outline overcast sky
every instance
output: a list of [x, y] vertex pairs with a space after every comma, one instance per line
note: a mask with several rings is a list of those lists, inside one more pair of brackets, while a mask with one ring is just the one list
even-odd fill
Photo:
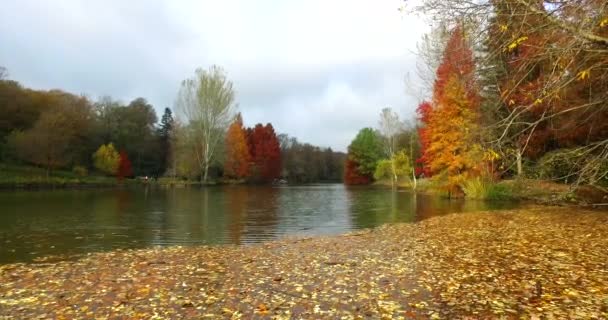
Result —
[[347, 0], [233, 1], [87, 0], [4, 0], [0, 14], [0, 65], [8, 69], [10, 77], [28, 87], [39, 89], [59, 88], [70, 92], [85, 94], [94, 99], [106, 94], [125, 102], [140, 96], [149, 100], [160, 114], [165, 107], [172, 107], [180, 80], [192, 76], [196, 68], [216, 64], [222, 66], [235, 85], [239, 107], [246, 125], [271, 122], [277, 132], [286, 133], [303, 141], [343, 151], [360, 128], [377, 125], [378, 115], [383, 107], [392, 107], [404, 118], [411, 118], [418, 101], [406, 93], [404, 78], [407, 73], [415, 74], [415, 47], [427, 27], [419, 18], [398, 12], [401, 0]]

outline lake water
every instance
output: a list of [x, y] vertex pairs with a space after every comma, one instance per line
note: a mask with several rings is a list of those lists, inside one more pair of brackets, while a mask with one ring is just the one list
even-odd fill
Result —
[[274, 187], [252, 186], [227, 186], [203, 188], [165, 189], [151, 187], [124, 189], [34, 191], [20, 191], [0, 192], [0, 263], [28, 261], [50, 256], [66, 256], [120, 248], [139, 248], [155, 246], [214, 244], [250, 244], [293, 235], [297, 236], [344, 233], [352, 230], [371, 227], [394, 222], [412, 222], [448, 213], [513, 208], [515, 203], [453, 200], [401, 191], [395, 193], [389, 189], [366, 187], [346, 187], [340, 184]]

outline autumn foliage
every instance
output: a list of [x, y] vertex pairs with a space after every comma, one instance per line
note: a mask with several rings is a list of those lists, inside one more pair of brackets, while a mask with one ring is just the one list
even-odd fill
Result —
[[247, 131], [243, 126], [241, 114], [238, 114], [235, 120], [228, 129], [225, 141], [225, 153], [226, 151], [224, 166], [224, 174], [226, 177], [240, 179], [248, 177], [250, 173], [251, 157], [247, 140]]
[[248, 140], [249, 150], [253, 164], [253, 169], [252, 178], [257, 181], [264, 182], [270, 182], [280, 177], [282, 168], [281, 161], [280, 144], [273, 127], [273, 126], [269, 123], [264, 126], [262, 124], [258, 124], [252, 129], [248, 129]]
[[359, 173], [359, 164], [355, 161], [349, 158], [348, 157], [345, 164], [344, 177], [344, 183], [348, 185], [361, 185], [368, 184], [372, 182], [370, 176]]
[[[603, 140], [608, 137], [608, 110], [605, 106], [608, 79], [605, 67], [608, 63], [604, 47], [588, 44], [576, 49], [569, 49], [577, 39], [567, 30], [560, 28], [549, 28], [545, 26], [546, 21], [538, 14], [531, 14], [528, 6], [516, 1], [494, 1], [495, 18], [491, 21], [489, 49], [497, 55], [495, 64], [503, 71], [497, 75], [497, 80], [501, 102], [509, 113], [517, 114], [519, 119], [518, 123], [533, 124], [514, 128], [515, 146], [531, 159], [536, 159], [550, 151], [560, 148], [570, 148]], [[582, 21], [593, 20], [594, 15], [601, 11], [602, 1], [584, 1], [571, 6], [564, 6], [564, 18], [573, 21]], [[598, 35], [608, 33], [608, 24], [600, 22], [591, 30]], [[544, 11], [542, 4], [534, 4], [538, 10]]]
[[479, 98], [474, 76], [474, 64], [472, 52], [465, 40], [462, 30], [459, 26], [453, 30], [444, 52], [442, 61], [437, 70], [436, 78], [433, 89], [433, 103], [423, 102], [418, 108], [418, 113], [423, 126], [420, 130], [422, 149], [422, 156], [418, 161], [422, 162], [424, 175], [432, 175], [437, 180], [449, 191], [458, 191], [464, 181], [477, 173], [482, 151], [478, 143]]
[[428, 125], [421, 126], [418, 130], [419, 137], [421, 148], [421, 154], [420, 158], [416, 162], [422, 166], [416, 167], [416, 174], [420, 176], [421, 174], [425, 177], [431, 177], [430, 160], [428, 152], [430, 141], [430, 134], [428, 126], [430, 122], [431, 117], [432, 107], [431, 103], [427, 101], [423, 101], [417, 108], [418, 119], [424, 124]]
[[133, 177], [133, 173], [132, 166], [131, 162], [126, 151], [122, 150], [119, 155], [120, 157], [117, 173], [117, 178], [120, 180], [125, 179], [123, 178]]

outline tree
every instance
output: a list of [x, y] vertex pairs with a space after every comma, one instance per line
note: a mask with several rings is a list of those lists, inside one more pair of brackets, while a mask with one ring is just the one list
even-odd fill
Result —
[[418, 173], [416, 174], [421, 174], [427, 177], [431, 177], [432, 173], [430, 167], [430, 160], [431, 156], [428, 152], [429, 147], [430, 143], [430, 132], [428, 127], [427, 127], [430, 122], [431, 116], [432, 111], [433, 111], [431, 103], [427, 101], [422, 101], [418, 106], [416, 110], [418, 117], [418, 119], [422, 125], [418, 129], [418, 134], [421, 146], [420, 156], [416, 162], [422, 165]]
[[1, 66], [0, 67], [0, 81], [4, 80], [8, 78], [8, 72], [6, 68]]
[[[424, 0], [420, 9], [437, 21], [449, 25], [466, 23], [470, 28], [467, 37], [470, 43], [478, 44], [479, 75], [483, 83], [484, 111], [492, 116], [483, 115], [487, 122], [486, 135], [492, 146], [502, 154], [502, 159], [512, 159], [511, 163], [507, 163], [507, 172], [515, 165], [518, 176], [522, 174], [524, 157], [533, 162], [541, 159], [544, 154], [560, 149], [576, 151], [568, 153], [573, 157], [568, 163], [576, 164], [576, 183], [594, 183], [603, 172], [599, 164], [608, 160], [608, 91], [602, 89], [608, 87], [608, 74], [606, 70], [608, 51], [607, 8], [604, 1], [591, 0], [573, 1], [494, 0], [488, 1]], [[586, 165], [575, 160], [581, 152], [584, 156]]]
[[121, 161], [121, 156], [116, 150], [113, 144], [111, 143], [105, 145], [101, 145], [97, 151], [93, 155], [94, 166], [99, 170], [109, 175], [116, 175]]
[[[389, 108], [384, 108], [380, 115], [379, 125], [383, 140], [384, 150], [389, 159], [393, 159], [397, 150], [397, 136], [403, 129], [404, 125], [399, 119], [398, 114]], [[397, 169], [394, 165], [394, 161], [390, 161], [392, 174], [391, 177], [392, 186], [394, 187], [397, 180]]]
[[153, 106], [147, 102], [145, 98], [137, 98], [132, 101], [126, 106], [118, 102], [112, 100], [108, 97], [104, 97], [96, 106], [101, 128], [101, 143], [112, 141], [117, 149], [126, 151], [132, 158], [134, 174], [139, 175], [159, 175], [163, 173], [162, 163], [163, 153], [160, 139], [156, 134], [155, 125], [157, 121], [156, 113]]
[[387, 178], [393, 180], [394, 178], [393, 186], [400, 177], [408, 177], [411, 172], [410, 160], [405, 150], [402, 150], [397, 153], [390, 159], [384, 159], [379, 161], [373, 176], [376, 180], [387, 179]]
[[249, 153], [249, 148], [247, 144], [247, 134], [246, 130], [243, 126], [242, 118], [240, 113], [238, 113], [235, 119], [228, 129], [225, 142], [226, 147], [225, 148], [224, 175], [228, 177], [240, 179], [248, 177], [250, 173], [250, 168], [251, 156]]
[[465, 40], [461, 26], [453, 30], [445, 49], [443, 59], [437, 70], [437, 75], [433, 89], [433, 104], [422, 103], [417, 110], [425, 126], [420, 132], [423, 148], [423, 159], [425, 167], [436, 180], [441, 182], [450, 195], [454, 192], [459, 192], [463, 182], [475, 173], [482, 158], [482, 152], [478, 139], [479, 130], [478, 123], [479, 98], [474, 75], [474, 64], [472, 52]]
[[281, 161], [283, 166], [282, 177], [293, 183], [309, 183], [325, 181], [342, 181], [345, 158], [345, 154], [340, 152], [335, 152], [330, 148], [324, 148], [305, 143], [301, 143], [294, 137], [290, 137], [286, 134], [278, 134], [281, 152]]
[[18, 158], [25, 162], [45, 167], [49, 175], [51, 170], [74, 163], [86, 161], [82, 153], [89, 152], [87, 142], [92, 124], [92, 111], [86, 98], [76, 96], [57, 90], [53, 90], [37, 96], [42, 100], [34, 104], [44, 106], [44, 110], [35, 121], [29, 128], [22, 130], [13, 127], [13, 132], [9, 138], [9, 143], [16, 152]]
[[254, 179], [264, 182], [271, 182], [275, 179], [280, 177], [282, 168], [281, 163], [281, 153], [280, 144], [273, 127], [269, 122], [265, 127], [261, 124], [257, 124], [253, 129], [248, 130], [248, 142], [250, 154], [254, 165]]
[[345, 167], [344, 172], [344, 177], [343, 179], [345, 184], [350, 185], [362, 185], [371, 183], [371, 179], [369, 175], [362, 175], [359, 171], [360, 166], [357, 162], [352, 159], [347, 157], [344, 166]]
[[428, 153], [430, 157], [428, 164], [435, 180], [441, 182], [450, 195], [454, 192], [459, 192], [463, 182], [479, 173], [479, 166], [482, 159], [482, 151], [480, 145], [475, 139], [475, 133], [478, 129], [477, 124], [477, 114], [466, 99], [465, 91], [460, 81], [455, 76], [446, 85], [445, 94], [437, 108], [433, 111], [429, 125], [430, 135]]
[[133, 175], [132, 167], [131, 162], [127, 154], [123, 149], [119, 154], [119, 161], [117, 173], [117, 178], [120, 180], [127, 177], [132, 177]]
[[384, 157], [384, 154], [381, 140], [380, 142], [379, 134], [371, 128], [365, 128], [360, 130], [355, 138], [348, 147], [348, 158], [352, 160], [352, 162], [346, 164], [352, 165], [353, 163], [357, 165], [357, 170], [359, 175], [367, 176], [371, 179], [376, 168], [377, 162]]
[[168, 163], [171, 158], [171, 136], [174, 124], [174, 120], [172, 114], [171, 108], [165, 108], [163, 116], [161, 118], [160, 127], [158, 131], [158, 134], [160, 142], [161, 155], [160, 159], [161, 163], [160, 166], [160, 170], [163, 174], [167, 172], [168, 167]]
[[200, 179], [201, 175], [201, 167], [196, 158], [192, 156], [192, 150], [201, 146], [196, 141], [194, 137], [194, 129], [190, 126], [186, 126], [177, 121], [175, 121], [171, 138], [171, 171], [174, 176], [185, 177], [189, 179]]
[[66, 165], [70, 160], [68, 152], [69, 142], [69, 136], [60, 134], [63, 126], [60, 115], [47, 112], [39, 119], [34, 127], [25, 131], [14, 131], [9, 138], [9, 142], [15, 149], [20, 159], [46, 168], [46, 176], [49, 177], [52, 169]]
[[217, 66], [212, 66], [207, 70], [197, 69], [194, 77], [183, 81], [177, 98], [176, 106], [187, 123], [193, 127], [196, 146], [192, 149], [203, 173], [202, 182], [207, 183], [209, 167], [216, 158], [215, 152], [232, 117], [234, 106], [235, 95], [232, 82], [227, 79], [223, 70]]

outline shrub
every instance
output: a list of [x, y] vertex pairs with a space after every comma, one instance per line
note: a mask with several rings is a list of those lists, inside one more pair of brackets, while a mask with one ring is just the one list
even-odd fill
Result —
[[490, 183], [485, 179], [481, 177], [476, 177], [471, 179], [467, 180], [462, 184], [462, 188], [467, 198], [474, 199], [485, 199], [489, 189]]
[[510, 186], [506, 184], [496, 183], [492, 183], [486, 191], [485, 199], [492, 200], [508, 200], [514, 198], [513, 190]]
[[513, 189], [509, 185], [501, 183], [494, 183], [489, 179], [482, 177], [476, 177], [471, 179], [467, 180], [462, 184], [462, 188], [467, 198], [472, 199], [497, 200], [505, 200], [513, 198]]
[[574, 172], [578, 170], [575, 169], [575, 164], [577, 156], [569, 150], [555, 150], [557, 151], [550, 152], [541, 157], [536, 166], [538, 177], [542, 179], [549, 179], [568, 183], [566, 182], [576, 179]]
[[88, 175], [88, 169], [82, 166], [77, 165], [73, 167], [73, 173], [80, 177], [84, 177]]

